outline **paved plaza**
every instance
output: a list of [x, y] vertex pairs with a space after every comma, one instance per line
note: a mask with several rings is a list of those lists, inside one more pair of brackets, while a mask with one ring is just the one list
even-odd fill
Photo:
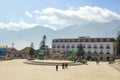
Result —
[[[16, 59], [18, 60], [2, 61], [0, 63], [0, 80], [120, 80], [120, 71], [119, 71], [112, 67], [106, 62], [100, 62], [100, 64], [98, 65], [94, 62], [88, 62], [88, 65], [80, 65], [68, 66], [68, 69], [64, 69], [64, 71], [60, 65], [57, 73], [57, 70], [56, 72], [55, 66], [49, 66], [39, 65], [25, 64], [26, 60], [24, 59], [20, 60], [22, 59]], [[59, 62], [58, 60], [57, 62]], [[51, 61], [52, 63], [52, 60]]]

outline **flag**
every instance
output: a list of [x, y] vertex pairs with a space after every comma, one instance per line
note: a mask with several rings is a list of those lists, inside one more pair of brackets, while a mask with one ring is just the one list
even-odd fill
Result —
[[8, 48], [8, 45], [6, 45], [6, 48]]

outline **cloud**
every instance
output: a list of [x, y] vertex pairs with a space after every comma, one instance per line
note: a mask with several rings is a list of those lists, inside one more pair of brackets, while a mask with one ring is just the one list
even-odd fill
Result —
[[32, 18], [33, 17], [32, 14], [27, 11], [25, 11], [25, 15]]
[[76, 25], [80, 25], [88, 23], [104, 23], [109, 22], [113, 20], [120, 20], [120, 15], [115, 12], [110, 11], [110, 10], [98, 7], [86, 6], [82, 7], [76, 8], [73, 7], [70, 7], [66, 10], [59, 9], [53, 8], [46, 8], [39, 11], [39, 10], [34, 11], [35, 13], [33, 14], [36, 14], [35, 18], [39, 21], [41, 22], [48, 21], [49, 24], [54, 25], [67, 26]]
[[34, 27], [38, 25], [39, 24], [35, 24], [31, 23], [32, 24], [27, 23], [22, 20], [18, 23], [14, 22], [3, 23], [2, 21], [0, 24], [0, 29], [5, 29], [18, 31], [22, 29], [26, 29]]

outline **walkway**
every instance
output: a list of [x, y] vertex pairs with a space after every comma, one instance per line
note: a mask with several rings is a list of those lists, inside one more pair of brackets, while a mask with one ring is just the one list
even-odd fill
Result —
[[63, 70], [61, 66], [59, 66], [59, 70], [58, 73], [55, 69], [55, 66], [49, 66], [35, 65], [31, 65], [23, 63], [27, 60], [11, 60], [9, 61], [1, 61], [0, 64], [0, 80], [120, 80], [120, 71], [117, 70], [110, 66], [108, 63], [104, 62], [100, 62], [100, 65], [98, 65], [94, 62], [88, 62], [88, 65], [69, 66], [68, 65], [68, 69]]

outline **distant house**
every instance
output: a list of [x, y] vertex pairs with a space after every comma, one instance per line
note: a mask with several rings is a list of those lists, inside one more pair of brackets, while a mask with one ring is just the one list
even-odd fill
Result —
[[[29, 54], [30, 52], [31, 47], [27, 47], [23, 49], [18, 52], [20, 58], [26, 58], [30, 56]], [[38, 56], [38, 52], [37, 51], [33, 49], [35, 51], [34, 56], [37, 57]]]
[[11, 59], [16, 58], [18, 55], [18, 50], [14, 48], [10, 47], [8, 49], [7, 47], [7, 52], [6, 53], [8, 58]]

